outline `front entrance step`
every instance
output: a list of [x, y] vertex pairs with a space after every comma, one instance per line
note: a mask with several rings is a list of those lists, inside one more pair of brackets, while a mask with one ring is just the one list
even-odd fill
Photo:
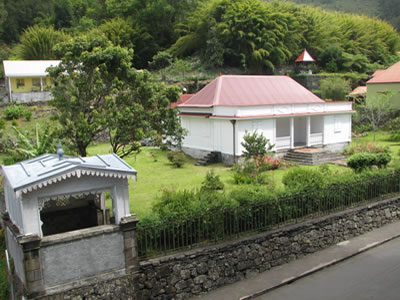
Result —
[[197, 166], [204, 166], [215, 163], [221, 162], [222, 160], [221, 152], [215, 151], [211, 151], [213, 152], [208, 153], [205, 157], [198, 159], [195, 164]]
[[310, 165], [314, 165], [341, 160], [345, 160], [347, 157], [339, 153], [325, 151], [321, 149], [309, 148], [304, 148], [298, 149], [289, 150], [283, 158], [289, 161], [294, 162], [299, 164]]

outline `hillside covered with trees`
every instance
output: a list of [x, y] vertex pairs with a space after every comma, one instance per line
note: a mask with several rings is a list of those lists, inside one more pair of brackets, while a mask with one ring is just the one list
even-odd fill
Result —
[[[320, 69], [330, 72], [345, 71], [367, 72], [393, 63], [400, 48], [400, 36], [391, 25], [376, 18], [358, 15], [328, 11], [308, 5], [300, 5], [285, 1], [239, 0], [80, 0], [0, 0], [0, 60], [12, 58], [21, 59], [59, 59], [62, 54], [53, 52], [53, 47], [60, 42], [66, 42], [81, 36], [104, 36], [115, 46], [133, 49], [132, 63], [135, 68], [147, 68], [155, 55], [161, 51], [167, 51], [171, 57], [186, 59], [193, 57], [199, 58], [203, 66], [215, 69], [229, 67], [239, 68], [250, 73], [272, 73], [276, 67], [291, 63], [306, 47], [318, 63]], [[391, 0], [380, 0], [388, 5]]]
[[308, 4], [321, 7], [325, 9], [366, 15], [371, 16], [379, 17], [387, 21], [393, 25], [400, 32], [400, 2], [396, 0], [354, 0], [350, 1], [346, 0], [294, 0], [292, 1], [301, 4]]

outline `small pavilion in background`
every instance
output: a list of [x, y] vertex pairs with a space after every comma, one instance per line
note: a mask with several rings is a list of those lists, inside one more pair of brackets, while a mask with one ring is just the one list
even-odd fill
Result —
[[313, 65], [315, 62], [315, 61], [311, 55], [310, 55], [306, 49], [305, 49], [296, 60], [295, 62], [296, 64], [296, 72], [299, 73], [307, 73], [312, 74], [312, 71]]

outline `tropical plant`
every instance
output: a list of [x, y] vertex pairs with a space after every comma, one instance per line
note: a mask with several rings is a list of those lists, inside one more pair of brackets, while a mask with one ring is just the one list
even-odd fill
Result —
[[46, 126], [44, 130], [41, 130], [38, 124], [36, 124], [34, 138], [32, 139], [26, 134], [23, 133], [15, 127], [12, 127], [16, 134], [16, 139], [14, 142], [14, 147], [8, 150], [9, 154], [13, 157], [15, 161], [18, 161], [36, 157], [46, 153], [53, 153], [55, 150], [55, 145], [54, 141], [55, 137], [55, 131], [52, 131], [50, 126]]
[[53, 52], [54, 46], [59, 43], [67, 41], [70, 37], [68, 35], [61, 31], [54, 30], [54, 28], [41, 25], [36, 25], [26, 29], [22, 35], [20, 41], [18, 48], [18, 55], [21, 59], [32, 60], [42, 60], [57, 59], [61, 57]]

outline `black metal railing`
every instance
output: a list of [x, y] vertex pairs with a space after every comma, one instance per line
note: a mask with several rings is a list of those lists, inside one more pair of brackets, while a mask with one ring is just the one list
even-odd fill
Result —
[[391, 197], [400, 192], [400, 174], [396, 173], [389, 175], [376, 177], [344, 184], [337, 184], [315, 191], [310, 191], [269, 200], [248, 206], [243, 206], [232, 209], [223, 209], [212, 211], [208, 211], [200, 215], [177, 221], [138, 226], [138, 252], [140, 257], [148, 257], [184, 248], [190, 248], [200, 245], [233, 238], [266, 230], [343, 210], [369, 202], [377, 201]]

